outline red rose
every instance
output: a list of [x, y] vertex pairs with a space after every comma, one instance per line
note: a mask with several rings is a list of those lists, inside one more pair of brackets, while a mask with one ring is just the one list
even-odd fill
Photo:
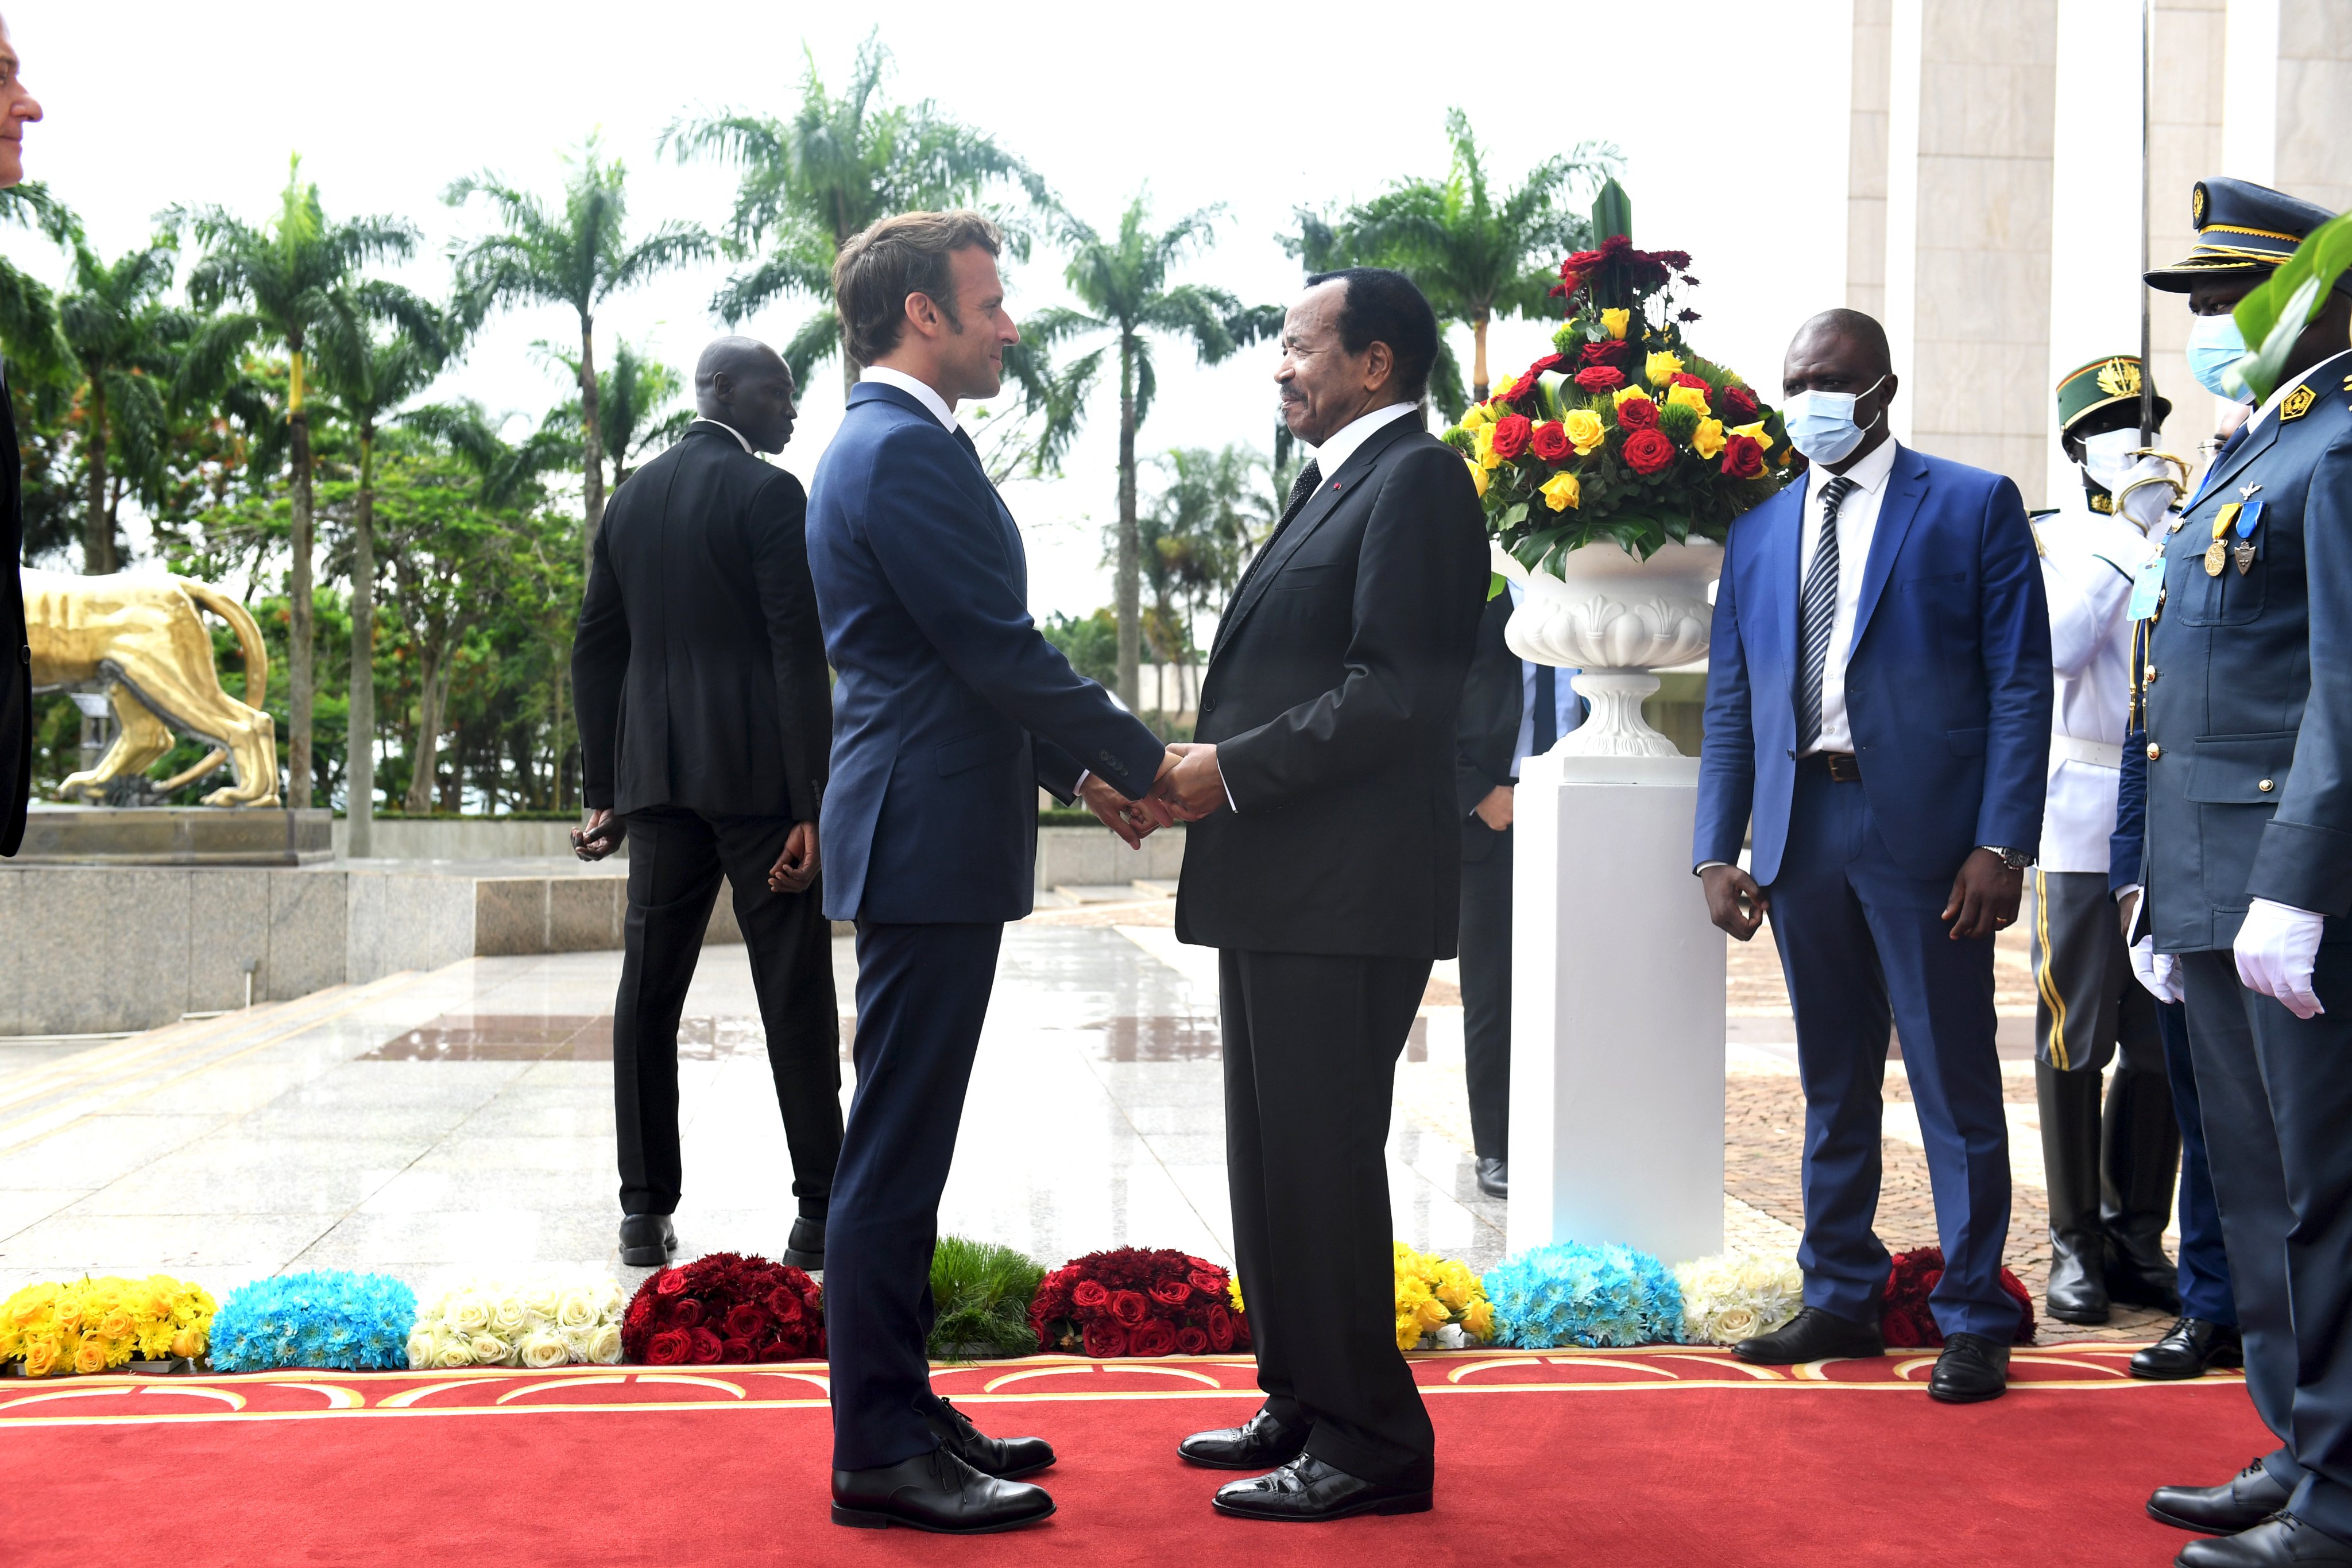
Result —
[[1712, 394], [1714, 387], [1701, 377], [1685, 371], [1673, 374], [1669, 382], [1669, 386], [1685, 386], [1696, 388], [1703, 393]]
[[1073, 1289], [1071, 1294], [1072, 1305], [1083, 1311], [1100, 1310], [1109, 1302], [1110, 1293], [1100, 1281], [1089, 1279], [1080, 1281]]
[[684, 1271], [676, 1268], [669, 1268], [661, 1271], [655, 1279], [655, 1288], [657, 1294], [667, 1297], [683, 1294], [687, 1288], [687, 1281]]
[[1252, 1336], [1250, 1326], [1245, 1313], [1235, 1315], [1233, 1320], [1236, 1335], [1237, 1348], [1247, 1349], [1251, 1347]]
[[1633, 400], [1618, 406], [1616, 410], [1617, 423], [1623, 431], [1656, 430], [1658, 423], [1658, 412], [1654, 403], [1645, 400]]
[[709, 1364], [719, 1363], [723, 1351], [723, 1344], [719, 1335], [707, 1327], [697, 1327], [688, 1331], [691, 1347], [690, 1359], [697, 1364]]
[[1751, 437], [1735, 434], [1728, 438], [1721, 462], [1721, 472], [1736, 479], [1752, 479], [1761, 476], [1765, 467], [1762, 445]]
[[1906, 1348], [1918, 1346], [1923, 1343], [1918, 1330], [1908, 1315], [1899, 1309], [1889, 1309], [1883, 1313], [1881, 1325], [1884, 1343], [1891, 1347]]
[[690, 1354], [692, 1343], [688, 1332], [669, 1328], [655, 1334], [647, 1346], [646, 1359], [648, 1364], [657, 1365], [673, 1365], [684, 1363]]
[[760, 1307], [748, 1303], [736, 1305], [727, 1313], [724, 1324], [727, 1337], [755, 1342], [766, 1336], [771, 1322], [769, 1316]]
[[1624, 440], [1622, 455], [1626, 465], [1639, 474], [1645, 476], [1658, 474], [1675, 461], [1675, 449], [1672, 442], [1661, 432], [1653, 428], [1633, 430]]
[[1150, 1317], [1134, 1328], [1129, 1336], [1129, 1354], [1139, 1356], [1156, 1356], [1169, 1354], [1176, 1345], [1176, 1333], [1172, 1326], [1161, 1318]]
[[1142, 1293], [1129, 1290], [1121, 1290], [1111, 1293], [1108, 1303], [1108, 1310], [1113, 1319], [1123, 1327], [1132, 1330], [1149, 1316], [1149, 1302]]
[[1532, 423], [1524, 415], [1509, 414], [1497, 421], [1494, 426], [1493, 449], [1497, 457], [1507, 461], [1517, 458], [1527, 450], [1532, 429]]
[[1622, 340], [1609, 339], [1583, 344], [1580, 352], [1581, 362], [1585, 365], [1612, 365], [1631, 350], [1632, 345]]
[[1223, 1303], [1213, 1303], [1203, 1314], [1209, 1345], [1220, 1354], [1233, 1350], [1236, 1336], [1235, 1323], [1233, 1315]]
[[1561, 423], [1556, 421], [1548, 421], [1535, 427], [1531, 435], [1531, 447], [1537, 456], [1546, 462], [1556, 464], [1565, 459], [1572, 448]]
[[1226, 1289], [1226, 1281], [1222, 1272], [1206, 1266], [1192, 1268], [1188, 1274], [1189, 1281], [1193, 1288], [1209, 1296], [1221, 1296]]
[[1733, 418], [1743, 422], [1751, 420], [1759, 413], [1759, 406], [1754, 396], [1746, 387], [1736, 384], [1727, 384], [1721, 389], [1720, 395], [1727, 411]]
[[1530, 371], [1523, 373], [1506, 387], [1493, 395], [1498, 402], [1514, 402], [1527, 395], [1536, 384], [1538, 372]]
[[751, 1339], [730, 1335], [721, 1342], [720, 1361], [730, 1364], [748, 1364], [755, 1359], [755, 1347]]
[[1088, 1356], [1108, 1358], [1127, 1355], [1129, 1348], [1128, 1332], [1116, 1323], [1098, 1320], [1086, 1324], [1082, 1346]]
[[1181, 1354], [1196, 1355], [1204, 1354], [1209, 1349], [1210, 1340], [1205, 1331], [1195, 1325], [1188, 1324], [1176, 1332], [1176, 1349]]
[[767, 1362], [787, 1361], [795, 1358], [798, 1354], [798, 1347], [782, 1339], [771, 1339], [759, 1348], [756, 1359]]
[[690, 1330], [704, 1322], [706, 1314], [705, 1305], [699, 1299], [693, 1297], [679, 1297], [673, 1301], [667, 1314], [667, 1323], [671, 1327]]
[[1626, 376], [1612, 365], [1602, 363], [1589, 366], [1578, 371], [1573, 380], [1580, 388], [1589, 392], [1602, 392], [1621, 388], [1626, 384]]
[[1152, 1300], [1163, 1305], [1181, 1308], [1190, 1299], [1193, 1289], [1187, 1279], [1163, 1279], [1152, 1284], [1150, 1293]]
[[653, 1293], [641, 1290], [630, 1302], [625, 1314], [624, 1327], [628, 1333], [640, 1334], [650, 1329], [654, 1319], [656, 1302]]

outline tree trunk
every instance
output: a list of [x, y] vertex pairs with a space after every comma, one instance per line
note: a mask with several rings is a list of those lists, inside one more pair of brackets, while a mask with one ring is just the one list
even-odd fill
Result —
[[373, 425], [364, 421], [360, 427], [360, 479], [354, 511], [351, 612], [351, 661], [346, 772], [347, 855], [361, 859], [373, 853], [374, 706], [373, 645], [374, 555], [373, 516]]
[[85, 434], [88, 460], [85, 531], [85, 574], [94, 575], [110, 574], [118, 569], [113, 550], [112, 519], [107, 501], [109, 476], [107, 459], [108, 414], [102, 377], [94, 373], [89, 380]]
[[581, 316], [582, 350], [580, 376], [583, 423], [583, 496], [584, 501], [583, 564], [593, 567], [593, 549], [604, 506], [599, 401], [593, 346], [593, 317]]
[[[439, 806], [442, 811], [454, 816], [462, 812], [463, 777], [465, 768], [467, 734], [460, 726], [453, 729], [450, 747], [452, 766], [451, 772], [442, 783]], [[446, 693], [442, 703], [446, 710]]]
[[312, 458], [309, 419], [303, 404], [305, 358], [299, 338], [292, 343], [289, 406], [292, 472], [290, 548], [291, 557], [289, 685], [289, 727], [288, 804], [296, 810], [311, 805], [312, 776], [314, 675], [312, 652], [313, 531]]
[[561, 812], [563, 809], [564, 759], [564, 701], [568, 673], [558, 664], [553, 684], [553, 718], [551, 746], [552, 773], [549, 810]]
[[1120, 413], [1118, 463], [1118, 528], [1116, 558], [1117, 674], [1119, 698], [1133, 710], [1139, 696], [1139, 670], [1140, 638], [1139, 591], [1139, 545], [1138, 534], [1133, 337], [1123, 333], [1120, 341]]
[[411, 815], [427, 815], [433, 809], [433, 795], [441, 720], [439, 668], [443, 661], [440, 641], [429, 632], [418, 638], [418, 718], [415, 740], [411, 756], [412, 768], [410, 785], [403, 805]]
[[1487, 352], [1488, 313], [1481, 310], [1475, 314], [1473, 319], [1474, 341], [1473, 402], [1485, 402], [1490, 391]]

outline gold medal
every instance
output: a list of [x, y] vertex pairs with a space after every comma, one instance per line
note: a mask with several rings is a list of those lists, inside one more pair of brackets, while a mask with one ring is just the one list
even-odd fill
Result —
[[2204, 554], [2204, 570], [2209, 577], [2220, 577], [2230, 557], [2225, 540], [2242, 507], [2241, 503], [2226, 503], [2219, 509], [2212, 524], [2212, 541]]
[[2228, 559], [2228, 548], [2223, 541], [2216, 539], [2210, 546], [2203, 558], [2204, 570], [2209, 578], [2221, 576]]

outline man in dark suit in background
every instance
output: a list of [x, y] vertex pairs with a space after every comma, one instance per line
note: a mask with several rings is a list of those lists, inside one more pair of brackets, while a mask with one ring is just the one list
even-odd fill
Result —
[[[20, 456], [13, 416], [12, 402], [5, 383], [0, 383], [0, 544], [5, 544], [6, 579], [0, 590], [0, 855], [14, 855], [23, 841], [30, 787], [33, 743], [30, 663], [19, 572], [23, 546]], [[22, 85], [17, 57], [0, 21], [0, 186], [15, 186], [23, 180], [22, 137], [24, 124], [42, 118], [41, 108]]]
[[1395, 1069], [1435, 959], [1455, 952], [1461, 845], [1454, 767], [1455, 720], [1489, 573], [1479, 501], [1461, 455], [1426, 434], [1416, 415], [1438, 341], [1431, 306], [1402, 273], [1353, 267], [1316, 277], [1286, 319], [1277, 379], [1287, 428], [1318, 450], [1295, 484], [1283, 520], [1244, 577], [1220, 622], [1203, 684], [1197, 737], [1160, 789], [1191, 829], [1174, 920], [1181, 941], [1219, 947], [1229, 1175], [1236, 1253], [1265, 1404], [1245, 1427], [1196, 1434], [1179, 1447], [1186, 1459], [1216, 1468], [1271, 1471], [1220, 1489], [1214, 1506], [1244, 1518], [1306, 1521], [1431, 1507], [1434, 1433], [1394, 1339], [1391, 1218], [1384, 1155]]
[[706, 349], [695, 371], [698, 417], [676, 444], [635, 473], [614, 494], [597, 537], [572, 661], [590, 824], [573, 838], [583, 859], [602, 859], [626, 835], [630, 857], [625, 957], [614, 1022], [614, 1085], [622, 1207], [621, 1260], [635, 1266], [660, 1266], [677, 1245], [670, 1217], [680, 1197], [676, 1045], [679, 1019], [723, 873], [747, 946], [793, 1165], [798, 1211], [785, 1259], [801, 1268], [823, 1268], [828, 1204], [842, 1136], [837, 1019], [828, 925], [820, 908], [818, 822], [831, 726], [828, 678], [804, 545], [806, 498], [796, 478], [756, 455], [784, 447], [795, 415], [790, 371], [770, 348], [746, 338], [722, 338]]

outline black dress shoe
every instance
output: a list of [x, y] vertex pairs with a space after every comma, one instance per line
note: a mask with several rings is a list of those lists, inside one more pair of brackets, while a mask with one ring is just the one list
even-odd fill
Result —
[[1005, 1480], [1034, 1473], [1055, 1465], [1055, 1454], [1048, 1442], [1033, 1437], [997, 1440], [982, 1434], [969, 1417], [953, 1408], [950, 1401], [941, 1396], [935, 1410], [926, 1414], [927, 1423], [945, 1448], [983, 1475]]
[[2106, 1323], [2111, 1317], [2111, 1299], [2108, 1291], [2105, 1238], [2095, 1232], [2061, 1233], [2053, 1229], [2050, 1236], [2052, 1256], [2044, 1302], [2050, 1316], [2069, 1324], [2095, 1325]]
[[1262, 1406], [1244, 1427], [1195, 1433], [1179, 1443], [1180, 1457], [1194, 1464], [1215, 1469], [1261, 1471], [1290, 1463], [1303, 1453], [1309, 1433], [1306, 1427], [1285, 1427]]
[[1475, 1179], [1478, 1189], [1487, 1197], [1501, 1199], [1507, 1198], [1507, 1160], [1499, 1157], [1479, 1157], [1475, 1163]]
[[1949, 1335], [1928, 1382], [1931, 1398], [1947, 1403], [1976, 1403], [1998, 1397], [2006, 1391], [2010, 1345], [1983, 1335], [1964, 1332]]
[[2180, 1380], [2197, 1378], [2213, 1367], [2237, 1367], [2244, 1364], [2241, 1332], [2237, 1327], [2184, 1316], [2177, 1321], [2161, 1339], [2134, 1354], [2129, 1362], [2130, 1375], [2149, 1380]]
[[975, 1534], [1008, 1530], [1041, 1520], [1055, 1511], [1050, 1496], [1040, 1486], [984, 1476], [944, 1447], [892, 1466], [851, 1471], [835, 1470], [832, 1482], [832, 1520], [838, 1525], [878, 1529], [896, 1524], [940, 1533]]
[[1830, 1359], [1877, 1356], [1885, 1352], [1884, 1341], [1877, 1324], [1857, 1322], [1820, 1308], [1806, 1306], [1790, 1322], [1772, 1333], [1738, 1342], [1732, 1348], [1736, 1357], [1756, 1364], [1782, 1365]]
[[630, 1215], [624, 1218], [619, 1231], [619, 1258], [623, 1264], [635, 1267], [660, 1267], [666, 1265], [676, 1249], [677, 1242], [670, 1217], [664, 1215]]
[[1268, 1474], [1229, 1483], [1219, 1489], [1212, 1501], [1217, 1511], [1240, 1517], [1277, 1521], [1317, 1522], [1364, 1513], [1390, 1515], [1426, 1511], [1433, 1508], [1433, 1482], [1425, 1476], [1393, 1483], [1376, 1483], [1358, 1479], [1305, 1454]]
[[824, 1267], [826, 1220], [802, 1216], [795, 1219], [782, 1260], [785, 1265], [801, 1269], [811, 1273], [821, 1272]]
[[2352, 1565], [2352, 1546], [2283, 1511], [2236, 1535], [2189, 1542], [2174, 1559], [2179, 1568], [2271, 1568], [2274, 1565], [2309, 1564]]
[[2256, 1458], [2228, 1482], [2208, 1487], [2160, 1487], [2151, 1495], [2146, 1509], [2152, 1519], [2176, 1528], [2210, 1534], [2231, 1534], [2248, 1530], [2286, 1506], [2291, 1493]]

